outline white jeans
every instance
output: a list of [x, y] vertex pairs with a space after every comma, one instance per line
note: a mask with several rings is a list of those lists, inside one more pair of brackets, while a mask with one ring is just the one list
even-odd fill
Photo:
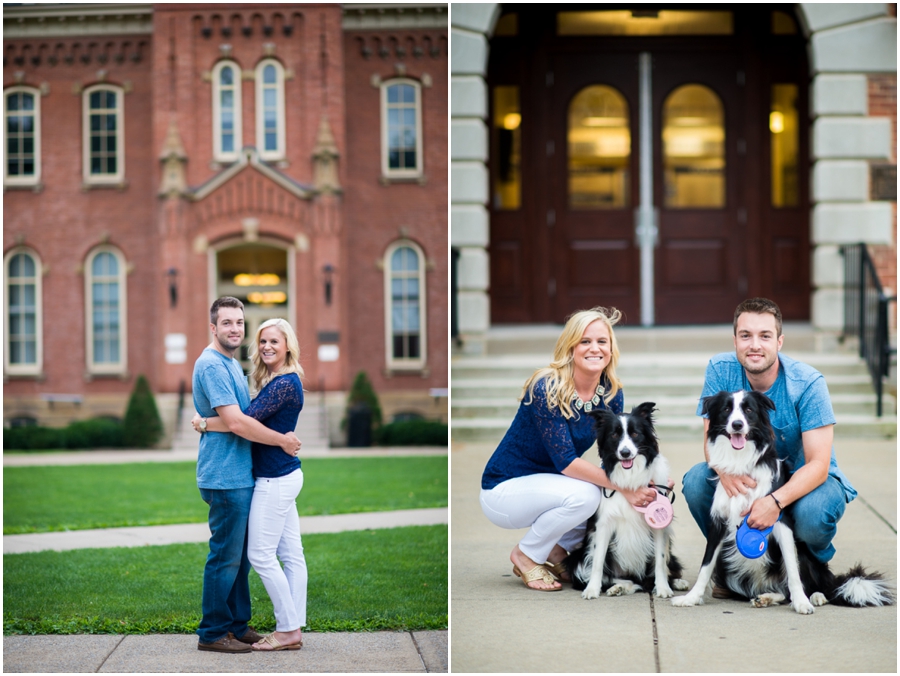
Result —
[[483, 511], [490, 521], [500, 527], [509, 529], [530, 528], [519, 544], [520, 551], [537, 563], [544, 563], [556, 544], [571, 552], [584, 538], [587, 519], [597, 510], [601, 497], [601, 488], [588, 482], [556, 474], [537, 474], [507, 480], [489, 490], [481, 490], [480, 501]]
[[[273, 604], [277, 631], [282, 632], [293, 631], [306, 625], [307, 583], [308, 577], [301, 539], [298, 514], [295, 501], [303, 485], [303, 471], [298, 469], [287, 475], [275, 478], [260, 477], [256, 479], [249, 515], [248, 530], [248, 559], [261, 578]], [[284, 568], [279, 565], [276, 554], [283, 564]]]

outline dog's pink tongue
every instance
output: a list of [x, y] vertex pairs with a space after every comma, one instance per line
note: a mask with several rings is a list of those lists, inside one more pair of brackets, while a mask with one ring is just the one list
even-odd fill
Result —
[[744, 448], [746, 439], [744, 435], [738, 434], [732, 434], [730, 438], [731, 439], [732, 447], [737, 450]]
[[632, 467], [633, 463], [633, 459], [628, 459], [626, 460], [622, 460], [621, 462], [621, 466], [625, 469], [629, 469]]

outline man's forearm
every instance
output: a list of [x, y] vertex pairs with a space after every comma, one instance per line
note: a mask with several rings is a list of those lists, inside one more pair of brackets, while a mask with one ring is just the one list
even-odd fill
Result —
[[280, 447], [284, 439], [284, 435], [267, 427], [255, 419], [245, 415], [241, 414], [229, 422], [229, 431], [250, 441], [272, 446]]
[[799, 468], [782, 487], [773, 492], [780, 504], [784, 507], [798, 500], [811, 492], [824, 483], [828, 475], [828, 466], [818, 461], [814, 460]]

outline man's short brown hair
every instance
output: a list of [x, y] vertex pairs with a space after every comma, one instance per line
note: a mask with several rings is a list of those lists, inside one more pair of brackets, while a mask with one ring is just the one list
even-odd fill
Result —
[[210, 323], [217, 326], [218, 312], [219, 308], [224, 307], [228, 307], [240, 309], [243, 312], [244, 307], [242, 302], [236, 298], [228, 296], [223, 296], [214, 301], [210, 309]]
[[777, 333], [776, 337], [782, 336], [782, 314], [777, 304], [770, 300], [763, 298], [752, 298], [744, 301], [737, 306], [734, 315], [733, 325], [734, 335], [736, 335], [738, 319], [741, 314], [745, 313], [766, 314], [771, 314], [775, 317]]

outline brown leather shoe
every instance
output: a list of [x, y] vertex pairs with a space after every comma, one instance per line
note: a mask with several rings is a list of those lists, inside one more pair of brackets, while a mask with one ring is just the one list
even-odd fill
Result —
[[242, 643], [247, 644], [252, 644], [258, 642], [264, 637], [249, 626], [246, 632], [242, 637], [237, 637], [233, 634], [229, 633], [230, 637]]
[[235, 639], [230, 632], [224, 637], [213, 643], [208, 643], [198, 642], [198, 650], [219, 652], [226, 653], [248, 653], [252, 651], [250, 646]]

